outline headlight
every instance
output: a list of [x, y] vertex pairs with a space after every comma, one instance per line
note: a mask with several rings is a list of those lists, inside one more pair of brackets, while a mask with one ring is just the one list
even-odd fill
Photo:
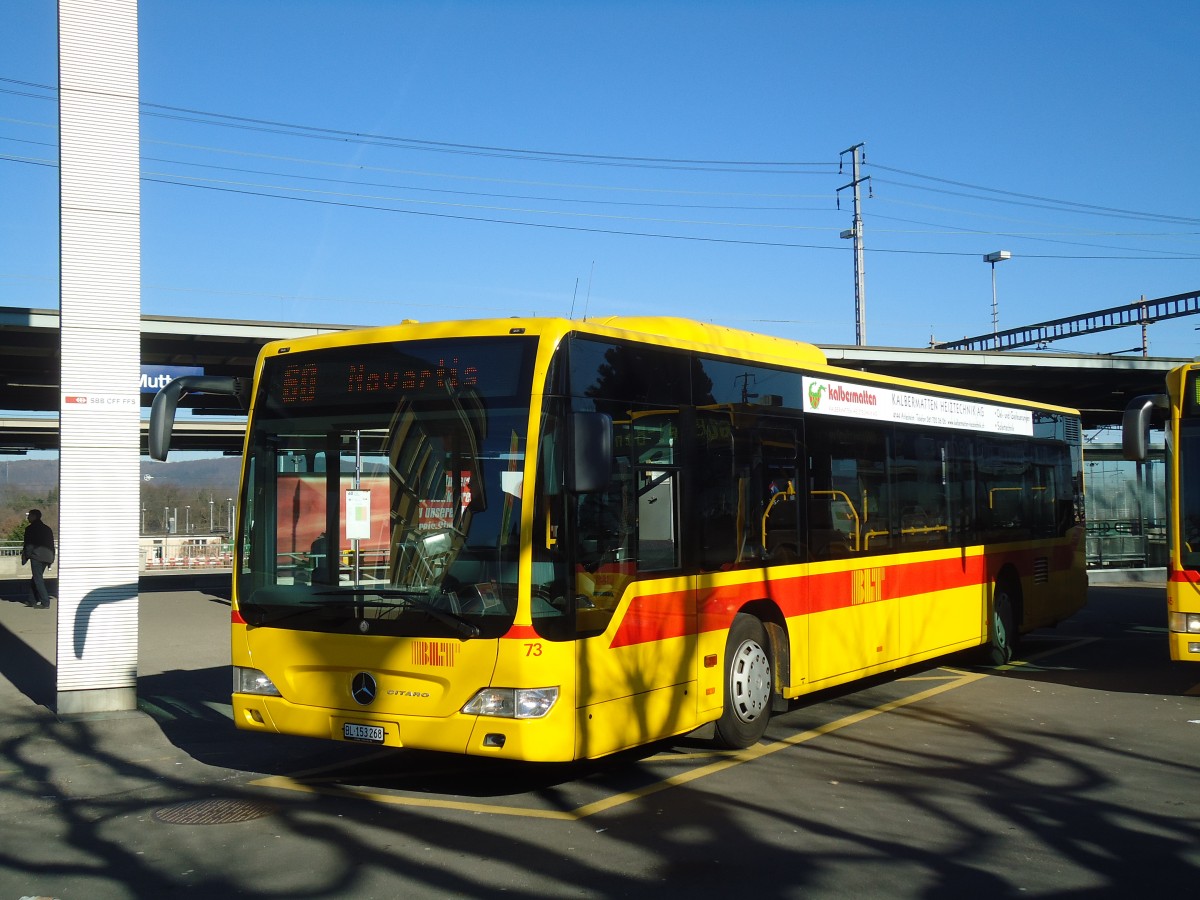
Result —
[[1200, 633], [1200, 613], [1176, 613], [1169, 613], [1169, 631], [1177, 633], [1189, 633], [1193, 634]]
[[280, 692], [270, 679], [262, 671], [252, 668], [233, 666], [233, 693], [240, 693], [274, 696], [281, 696]]
[[554, 687], [531, 689], [491, 688], [482, 689], [463, 707], [462, 712], [469, 714], [508, 718], [526, 719], [543, 717], [548, 713], [558, 698], [559, 689]]

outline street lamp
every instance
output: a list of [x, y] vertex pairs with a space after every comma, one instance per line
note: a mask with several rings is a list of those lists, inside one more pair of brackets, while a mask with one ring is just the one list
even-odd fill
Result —
[[993, 341], [993, 349], [999, 348], [998, 336], [998, 312], [995, 269], [995, 264], [1011, 258], [1011, 252], [1006, 250], [1000, 250], [983, 255], [983, 260], [991, 265], [992, 299]]
[[190, 504], [185, 507], [185, 534], [190, 535]]
[[230, 537], [230, 540], [232, 540], [233, 503], [233, 498], [227, 498], [228, 510], [228, 533]]

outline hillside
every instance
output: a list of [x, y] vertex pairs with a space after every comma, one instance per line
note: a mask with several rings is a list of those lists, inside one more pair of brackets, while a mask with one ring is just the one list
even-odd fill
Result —
[[[140, 467], [143, 482], [166, 484], [186, 488], [211, 487], [226, 496], [237, 487], [241, 464], [241, 457], [216, 457], [207, 459], [162, 462], [142, 461]], [[0, 465], [0, 491], [40, 494], [58, 490], [58, 460], [40, 459], [31, 460], [15, 459], [3, 461]]]
[[233, 456], [175, 462], [158, 462], [142, 461], [141, 470], [143, 481], [174, 485], [184, 488], [202, 487], [218, 489], [226, 496], [237, 489], [242, 460], [240, 456]]
[[[191, 508], [187, 516], [197, 529], [222, 528], [228, 523], [228, 499], [236, 496], [241, 464], [241, 457], [215, 457], [165, 462], [141, 461], [140, 468], [142, 477], [140, 495], [143, 528], [148, 533], [165, 530], [164, 517], [175, 516], [181, 529], [186, 507]], [[18, 538], [24, 527], [24, 514], [31, 506], [42, 509], [47, 522], [58, 531], [58, 461], [54, 459], [17, 459], [0, 460], [0, 540]], [[210, 510], [214, 521], [209, 522]]]

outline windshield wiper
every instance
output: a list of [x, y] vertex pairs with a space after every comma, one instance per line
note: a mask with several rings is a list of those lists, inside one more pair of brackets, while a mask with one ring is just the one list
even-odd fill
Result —
[[[415, 607], [453, 630], [464, 640], [480, 636], [480, 630], [476, 625], [453, 613], [435, 606], [424, 592], [394, 589], [362, 588], [356, 587], [317, 592], [317, 596], [352, 597], [357, 599], [344, 603], [381, 608]], [[304, 601], [308, 605], [326, 605], [325, 600]], [[404, 600], [402, 604], [388, 602], [385, 598], [396, 598]], [[382, 598], [377, 600], [366, 600], [367, 597]]]
[[[304, 615], [309, 614], [326, 605], [311, 601], [307, 601], [294, 608], [286, 609], [277, 615], [267, 618], [267, 620], [260, 623], [253, 623], [265, 626], [272, 626], [284, 621]], [[257, 605], [252, 601], [246, 604], [248, 607]]]

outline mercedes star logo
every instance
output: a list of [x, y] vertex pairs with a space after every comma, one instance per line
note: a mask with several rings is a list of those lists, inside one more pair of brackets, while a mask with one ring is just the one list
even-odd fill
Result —
[[351, 692], [354, 699], [361, 705], [369, 705], [375, 699], [377, 692], [377, 687], [375, 679], [369, 673], [361, 672], [354, 676], [351, 686]]

